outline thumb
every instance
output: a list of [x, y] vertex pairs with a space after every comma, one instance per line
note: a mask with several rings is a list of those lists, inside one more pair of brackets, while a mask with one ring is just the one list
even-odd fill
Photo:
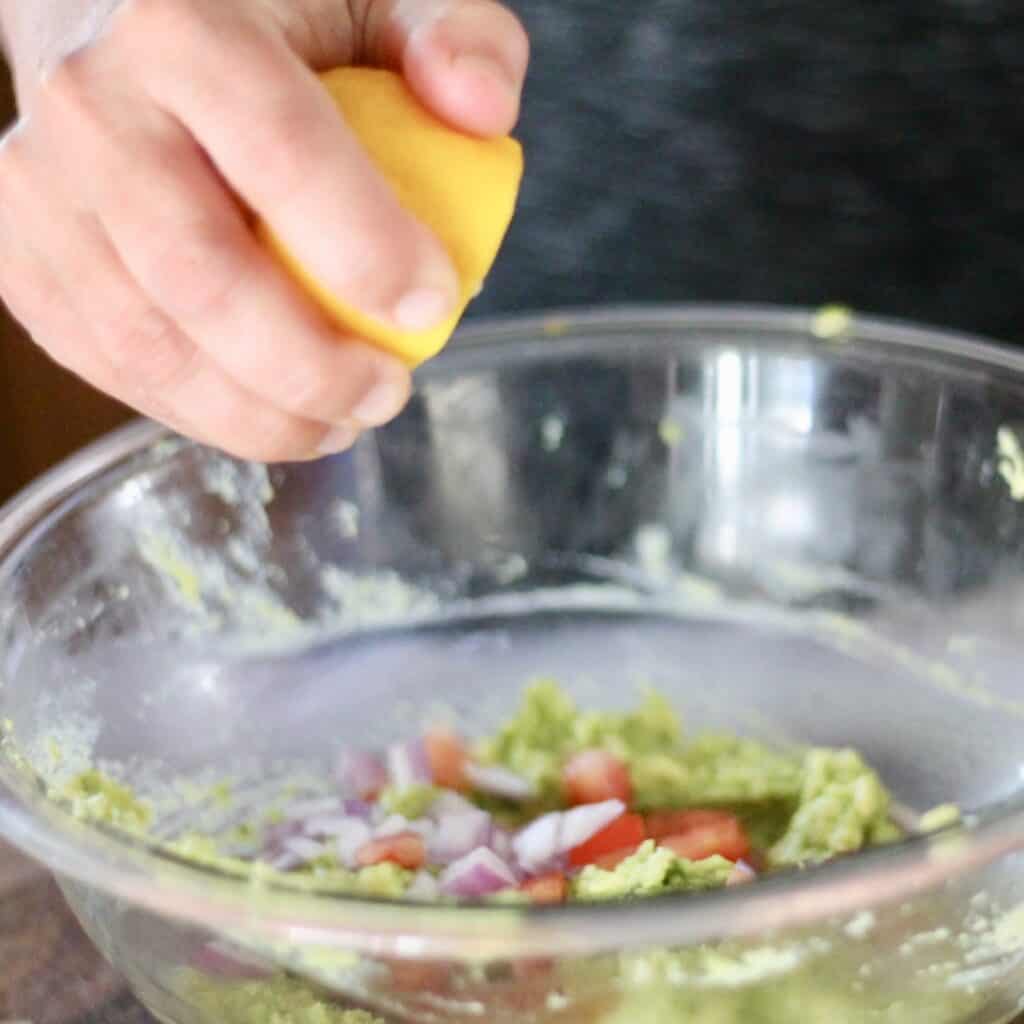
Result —
[[510, 10], [492, 0], [366, 0], [360, 58], [401, 71], [420, 100], [438, 116], [464, 131], [484, 136], [504, 135], [512, 130], [518, 117], [521, 94], [529, 57], [529, 42], [523, 26]]

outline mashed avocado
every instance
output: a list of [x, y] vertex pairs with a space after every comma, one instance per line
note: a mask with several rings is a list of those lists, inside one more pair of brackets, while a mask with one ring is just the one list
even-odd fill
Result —
[[80, 774], [70, 781], [60, 795], [70, 804], [71, 812], [81, 820], [107, 824], [123, 831], [136, 834], [143, 833], [148, 829], [152, 818], [152, 810], [129, 789], [96, 770], [89, 770]]
[[763, 744], [732, 736], [709, 735], [686, 740], [678, 715], [664, 697], [651, 692], [636, 710], [626, 713], [583, 711], [552, 681], [543, 681], [527, 689], [519, 712], [493, 737], [480, 744], [478, 751], [483, 760], [502, 765], [532, 781], [548, 805], [557, 806], [561, 798], [561, 770], [567, 758], [584, 749], [604, 749], [622, 759], [630, 767], [637, 810], [694, 806], [746, 806], [770, 802], [797, 803], [802, 783], [799, 759], [775, 751]]
[[837, 855], [854, 852], [866, 846], [898, 838], [899, 834], [889, 819], [889, 796], [878, 777], [855, 751], [816, 749], [808, 752], [804, 758], [798, 806], [784, 834], [770, 850], [770, 861], [778, 866], [820, 862]]
[[218, 1024], [384, 1024], [380, 1019], [362, 1010], [346, 1009], [320, 995], [309, 985], [282, 975], [269, 979], [234, 981], [215, 981], [197, 972], [191, 972], [183, 993], [197, 1009], [204, 1020]]
[[[566, 807], [564, 773], [567, 761], [582, 752], [603, 751], [626, 767], [633, 795], [627, 816], [644, 823], [623, 859], [590, 864], [564, 872], [570, 899], [599, 901], [630, 899], [711, 889], [726, 885], [742, 853], [688, 860], [648, 835], [679, 836], [654, 832], [655, 811], [723, 814], [744, 830], [760, 868], [804, 866], [901, 837], [890, 817], [890, 797], [878, 776], [855, 750], [782, 751], [749, 739], [719, 734], [687, 736], [677, 714], [663, 697], [652, 692], [631, 712], [582, 711], [558, 685], [546, 680], [527, 689], [518, 712], [495, 734], [475, 744], [477, 760], [503, 768], [533, 783], [539, 798], [518, 806], [497, 800], [499, 810], [513, 811], [491, 824], [522, 823], [543, 812]], [[834, 1024], [939, 1024], [956, 1019], [954, 1008], [971, 1008], [973, 996], [932, 988], [913, 993], [913, 1007], [884, 987], [874, 993], [857, 979], [859, 962], [837, 963], [837, 949], [816, 948], [811, 940], [804, 947], [710, 945], [610, 957], [597, 989], [613, 977], [622, 981], [589, 1019], [596, 1024], [743, 1024], [826, 1020]], [[445, 863], [422, 865], [418, 873], [388, 862], [353, 870], [328, 832], [308, 860], [288, 870], [273, 867], [265, 845], [286, 820], [265, 815], [222, 836], [189, 833], [163, 843], [166, 850], [183, 859], [263, 885], [390, 898], [402, 898], [413, 884], [435, 886]], [[193, 968], [176, 973], [178, 992], [211, 1024], [382, 1024], [376, 1017], [335, 1003], [317, 986], [286, 973], [261, 978], [213, 977]], [[95, 770], [78, 775], [61, 793], [77, 816], [138, 834], [151, 829], [153, 813], [130, 789]], [[383, 790], [378, 810], [424, 828], [441, 827], [426, 819], [442, 791], [431, 784]], [[956, 808], [943, 806], [921, 819], [922, 832], [956, 822]], [[259, 955], [299, 972], [308, 968], [286, 952], [263, 949]], [[531, 899], [517, 887], [491, 894], [493, 902], [516, 905]], [[583, 993], [594, 979], [580, 963], [569, 981]], [[239, 839], [263, 854], [238, 854]], [[217, 800], [230, 805], [233, 791], [225, 787]], [[566, 999], [554, 978], [551, 999]], [[475, 801], [486, 809], [488, 800], [476, 793]], [[332, 978], [330, 964], [317, 978]]]
[[382, 863], [354, 871], [344, 869], [333, 856], [326, 856], [297, 871], [279, 872], [265, 862], [246, 860], [223, 854], [217, 841], [207, 836], [191, 834], [163, 845], [166, 850], [199, 865], [248, 879], [253, 884], [272, 884], [302, 890], [397, 899], [405, 895], [413, 874], [392, 863]]
[[665, 847], [658, 847], [653, 840], [648, 840], [633, 854], [612, 870], [605, 870], [593, 865], [586, 867], [574, 881], [573, 894], [577, 899], [602, 900], [650, 896], [673, 892], [685, 892], [724, 886], [733, 869], [733, 864], [718, 855], [695, 862], [684, 860]]
[[396, 814], [410, 820], [423, 817], [437, 799], [441, 791], [436, 787], [428, 785], [414, 785], [405, 788], [389, 787], [382, 792], [379, 798], [380, 805], [390, 814]]

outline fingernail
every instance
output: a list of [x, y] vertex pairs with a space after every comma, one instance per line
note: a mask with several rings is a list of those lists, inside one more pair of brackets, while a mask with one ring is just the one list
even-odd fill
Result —
[[351, 448], [358, 438], [360, 433], [358, 428], [349, 424], [341, 424], [330, 429], [321, 441], [317, 448], [317, 454], [321, 456], [336, 454]]
[[513, 97], [518, 96], [519, 84], [502, 64], [494, 58], [478, 54], [464, 54], [456, 57], [453, 62], [454, 69], [473, 77], [487, 77], [495, 81]]
[[450, 292], [437, 288], [425, 287], [414, 289], [401, 298], [394, 309], [394, 319], [397, 325], [404, 330], [415, 331], [425, 330], [436, 326], [453, 312], [453, 300]]
[[387, 364], [380, 366], [373, 385], [367, 392], [353, 407], [350, 412], [351, 418], [359, 424], [366, 427], [381, 426], [395, 417], [405, 405], [409, 394], [409, 381], [407, 372], [396, 363], [393, 369]]

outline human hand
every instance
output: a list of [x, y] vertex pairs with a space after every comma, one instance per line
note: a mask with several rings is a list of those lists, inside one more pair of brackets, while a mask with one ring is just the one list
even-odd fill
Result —
[[354, 337], [341, 337], [256, 241], [248, 224], [254, 210], [325, 286], [366, 313], [408, 329], [426, 328], [443, 319], [456, 302], [456, 274], [437, 239], [405, 212], [339, 117], [313, 71], [360, 62], [399, 69], [422, 102], [456, 128], [482, 135], [506, 135], [515, 123], [528, 54], [526, 35], [513, 15], [492, 0], [63, 0], [35, 0], [3, 8], [0, 17], [18, 88], [21, 118], [0, 142], [0, 295], [38, 343], [55, 359], [104, 391], [185, 434], [245, 458], [273, 461], [307, 458], [347, 448], [364, 428], [382, 424], [398, 413], [409, 395], [409, 374], [397, 359]]

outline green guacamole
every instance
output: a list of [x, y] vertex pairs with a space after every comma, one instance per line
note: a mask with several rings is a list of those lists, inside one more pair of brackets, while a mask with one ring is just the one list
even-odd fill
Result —
[[[527, 688], [518, 711], [492, 735], [466, 745], [467, 754], [482, 768], [500, 769], [523, 781], [530, 795], [519, 799], [469, 789], [459, 794], [513, 834], [542, 815], [568, 811], [566, 766], [580, 755], [610, 759], [630, 780], [627, 816], [647, 829], [657, 817], [695, 811], [723, 815], [740, 828], [758, 872], [804, 867], [902, 837], [890, 814], [890, 796], [878, 775], [855, 750], [836, 749], [780, 750], [750, 739], [726, 734], [688, 735], [667, 699], [651, 691], [632, 711], [608, 712], [581, 709], [555, 682], [543, 680]], [[592, 1019], [596, 1024], [751, 1024], [755, 1021], [822, 1020], [843, 1024], [874, 1021], [913, 1024], [925, 1017], [869, 1011], [857, 993], [840, 992], [814, 971], [802, 971], [800, 957], [788, 950], [735, 950], [708, 947], [619, 957], [599, 970], [626, 980], [622, 992]], [[238, 838], [249, 839], [256, 850], [266, 849], [283, 816], [265, 807], [261, 816], [218, 836], [193, 831], [162, 841], [169, 854], [246, 880], [253, 885], [281, 885], [306, 890], [400, 899], [426, 880], [443, 900], [443, 864], [345, 861], [332, 842], [324, 841], [320, 852], [296, 864], [281, 863], [262, 853], [238, 852]], [[719, 888], [733, 881], [740, 857], [713, 850], [689, 860], [664, 836], [650, 834], [610, 860], [567, 861], [564, 894], [568, 900], [606, 902]], [[188, 967], [175, 983], [204, 1020], [221, 1024], [383, 1024], [368, 1013], [343, 1008], [317, 988], [282, 971], [261, 977], [224, 977]], [[74, 778], [61, 794], [75, 815], [138, 835], [153, 829], [151, 806], [124, 785], [93, 770]], [[428, 823], [433, 806], [448, 793], [431, 784], [397, 785], [393, 782], [376, 795], [372, 812], [413, 830]], [[516, 905], [529, 903], [529, 876], [525, 885], [508, 886], [487, 896], [497, 904]], [[957, 808], [944, 806], [922, 819], [922, 832], [955, 823]], [[779, 970], [780, 982], [774, 987], [740, 985], [743, 978]], [[702, 978], [737, 978], [722, 992], [709, 994]], [[230, 806], [233, 789], [226, 785], [218, 790], [220, 803]], [[692, 978], [697, 987], [677, 983]]]

